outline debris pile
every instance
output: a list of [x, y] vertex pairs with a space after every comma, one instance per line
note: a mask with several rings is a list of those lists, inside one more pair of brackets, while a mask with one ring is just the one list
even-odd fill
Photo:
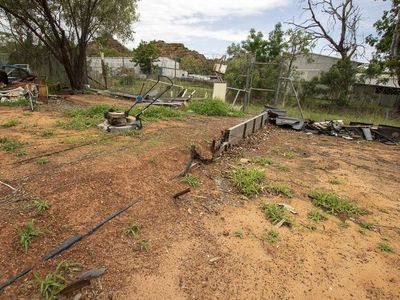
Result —
[[327, 120], [318, 122], [306, 119], [288, 117], [285, 110], [282, 110], [268, 105], [265, 110], [268, 114], [270, 122], [278, 126], [291, 128], [295, 130], [308, 132], [314, 134], [323, 134], [340, 137], [350, 140], [357, 139], [364, 139], [369, 141], [376, 140], [380, 141], [386, 144], [396, 144], [400, 142], [400, 127], [385, 125], [376, 125], [368, 123], [356, 122], [352, 122], [348, 125], [344, 124], [343, 120]]

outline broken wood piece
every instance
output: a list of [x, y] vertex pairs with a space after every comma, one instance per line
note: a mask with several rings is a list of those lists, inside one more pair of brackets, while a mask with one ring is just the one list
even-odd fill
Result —
[[280, 228], [283, 224], [284, 226], [284, 224], [286, 221], [287, 220], [283, 219], [274, 226], [278, 228]]
[[173, 199], [176, 199], [181, 196], [190, 192], [191, 192], [191, 189], [189, 188], [186, 189], [177, 193], [173, 195]]
[[66, 295], [71, 294], [76, 291], [79, 290], [84, 287], [90, 285], [90, 280], [98, 277], [102, 275], [106, 272], [107, 268], [97, 268], [90, 270], [79, 275], [77, 280], [76, 280], [69, 284], [63, 289], [60, 292], [61, 295]]
[[4, 182], [0, 181], [0, 185], [1, 184], [13, 190], [14, 191], [18, 190], [17, 189], [8, 184]]

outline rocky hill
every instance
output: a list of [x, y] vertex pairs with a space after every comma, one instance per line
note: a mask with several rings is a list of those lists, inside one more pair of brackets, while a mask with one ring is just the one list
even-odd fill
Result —
[[194, 50], [191, 50], [184, 46], [184, 44], [180, 43], [167, 43], [163, 41], [159, 40], [161, 41], [156, 41], [157, 45], [157, 49], [158, 48], [160, 52], [160, 56], [169, 57], [173, 59], [176, 57], [181, 58], [185, 57], [186, 56], [191, 56], [195, 58], [196, 59], [207, 60], [205, 56]]

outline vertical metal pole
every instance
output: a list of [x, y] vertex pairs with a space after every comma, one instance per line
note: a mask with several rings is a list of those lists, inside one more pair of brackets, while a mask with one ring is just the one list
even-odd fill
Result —
[[304, 115], [303, 112], [297, 92], [294, 86], [293, 82], [290, 78], [288, 79], [290, 83], [294, 94], [296, 98], [297, 102], [302, 118], [304, 119]]
[[276, 87], [275, 94], [273, 102], [273, 104], [275, 107], [278, 103], [280, 91], [281, 83], [281, 79], [283, 71], [283, 61], [282, 59], [279, 65], [279, 75], [278, 75]]
[[252, 87], [253, 85], [254, 72], [255, 62], [255, 58], [252, 57], [251, 60], [250, 77], [250, 84], [249, 88], [248, 99], [247, 106], [249, 106], [251, 98]]
[[246, 110], [249, 97], [249, 93], [250, 79], [250, 73], [251, 61], [251, 57], [249, 54], [247, 62], [246, 79], [245, 92], [243, 104], [242, 109], [242, 111], [244, 111]]

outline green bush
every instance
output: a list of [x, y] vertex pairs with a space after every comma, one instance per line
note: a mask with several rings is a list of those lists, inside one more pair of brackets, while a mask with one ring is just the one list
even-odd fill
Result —
[[190, 101], [189, 104], [188, 109], [198, 114], [208, 116], [241, 116], [244, 114], [231, 108], [230, 108], [228, 104], [220, 100], [206, 99], [207, 100]]

